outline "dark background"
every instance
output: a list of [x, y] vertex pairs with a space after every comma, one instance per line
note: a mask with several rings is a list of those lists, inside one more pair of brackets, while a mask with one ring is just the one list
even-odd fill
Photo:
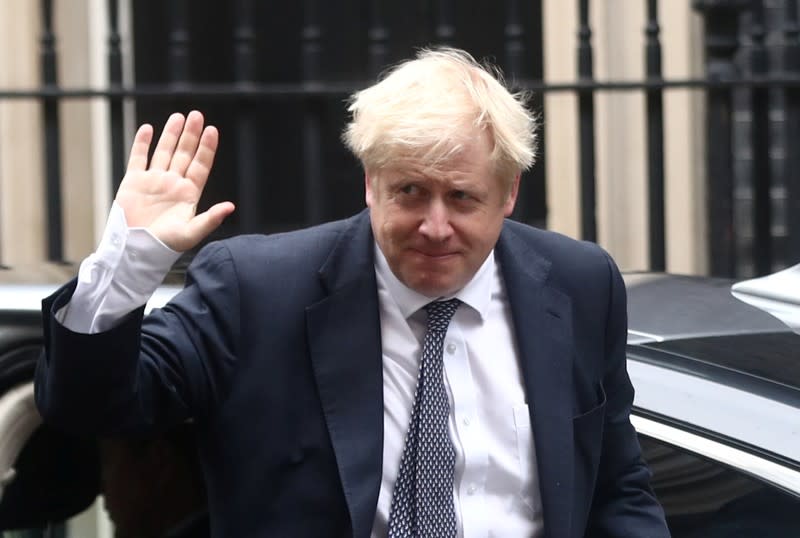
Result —
[[[271, 232], [290, 229], [351, 215], [364, 207], [362, 173], [359, 165], [339, 139], [348, 118], [346, 111], [348, 92], [335, 90], [343, 87], [362, 88], [376, 80], [370, 68], [370, 7], [366, 1], [317, 2], [313, 9], [301, 2], [254, 2], [251, 22], [253, 66], [250, 83], [299, 85], [308, 80], [308, 48], [318, 44], [316, 83], [331, 88], [332, 95], [297, 97], [266, 95], [251, 99], [232, 99], [193, 97], [186, 99], [137, 101], [137, 123], [152, 122], [158, 130], [171, 111], [203, 110], [209, 122], [220, 128], [221, 143], [217, 159], [202, 205], [224, 200], [256, 207], [254, 219], [237, 211], [213, 238], [245, 232]], [[236, 81], [236, 32], [242, 25], [234, 2], [192, 0], [184, 30], [173, 23], [181, 17], [174, 3], [157, 0], [137, 0], [134, 5], [135, 80], [138, 85], [173, 83], [204, 83], [229, 84]], [[447, 23], [455, 30], [448, 43], [505, 68], [509, 15], [496, 0], [462, 0], [451, 3], [451, 21], [442, 18], [442, 2], [388, 0], [380, 2], [386, 34], [386, 65], [412, 57], [419, 47], [437, 44], [437, 26]], [[531, 79], [542, 79], [541, 8], [539, 1], [520, 3], [515, 20], [523, 34], [524, 71], [516, 75]], [[546, 220], [542, 148], [536, 168], [525, 177], [515, 218], [540, 225]], [[308, 160], [317, 158], [322, 180], [313, 187], [320, 202], [316, 212], [308, 209]], [[304, 146], [304, 117], [309, 117], [320, 129], [316, 148]], [[171, 48], [187, 63], [186, 80], [176, 82], [169, 52]], [[255, 124], [250, 131], [239, 127], [243, 115]], [[534, 96], [531, 107], [541, 114], [541, 96]], [[312, 43], [307, 29], [318, 30], [319, 40]], [[252, 149], [248, 156], [236, 154], [244, 146]], [[243, 194], [243, 182], [252, 181]], [[515, 76], [505, 70], [510, 83]]]

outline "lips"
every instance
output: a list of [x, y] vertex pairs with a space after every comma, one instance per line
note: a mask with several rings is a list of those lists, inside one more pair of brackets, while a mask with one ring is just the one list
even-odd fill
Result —
[[428, 251], [417, 249], [411, 249], [417, 254], [423, 256], [427, 258], [436, 259], [444, 259], [453, 256], [458, 253], [450, 251], [444, 252], [432, 251]]

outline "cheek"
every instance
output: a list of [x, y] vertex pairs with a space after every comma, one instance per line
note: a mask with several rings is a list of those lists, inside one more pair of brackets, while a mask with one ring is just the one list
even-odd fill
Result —
[[482, 212], [468, 213], [470, 214], [459, 215], [451, 220], [451, 224], [455, 230], [459, 231], [462, 236], [468, 237], [471, 242], [480, 242], [481, 238], [490, 234], [490, 230], [494, 227], [494, 223], [486, 213]]
[[485, 250], [487, 251], [494, 247], [499, 235], [504, 220], [502, 216], [484, 214], [479, 217], [475, 217], [464, 220], [460, 225], [462, 241], [467, 242], [481, 252]]
[[414, 218], [406, 212], [397, 210], [396, 211], [389, 210], [385, 214], [381, 224], [381, 229], [385, 238], [391, 241], [399, 241], [413, 233], [416, 228]]

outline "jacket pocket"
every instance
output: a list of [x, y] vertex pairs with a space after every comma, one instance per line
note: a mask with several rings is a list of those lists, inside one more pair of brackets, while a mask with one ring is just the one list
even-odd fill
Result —
[[[606, 395], [602, 383], [597, 386], [597, 403], [587, 411], [580, 413], [572, 418], [573, 428], [576, 442], [581, 438], [586, 438], [587, 442], [596, 439], [598, 442], [602, 436], [603, 424], [605, 415], [606, 403]], [[597, 445], [598, 451], [600, 447]]]

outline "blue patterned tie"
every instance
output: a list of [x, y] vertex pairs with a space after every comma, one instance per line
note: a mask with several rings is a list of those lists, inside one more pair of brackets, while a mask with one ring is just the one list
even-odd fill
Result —
[[460, 303], [457, 298], [448, 301], [432, 302], [425, 306], [428, 316], [428, 325], [423, 347], [419, 373], [409, 428], [407, 433], [398, 476], [395, 483], [389, 518], [388, 538], [450, 538], [458, 535], [453, 496], [455, 453], [448, 431], [449, 401], [443, 378], [443, 344], [449, 323]]

